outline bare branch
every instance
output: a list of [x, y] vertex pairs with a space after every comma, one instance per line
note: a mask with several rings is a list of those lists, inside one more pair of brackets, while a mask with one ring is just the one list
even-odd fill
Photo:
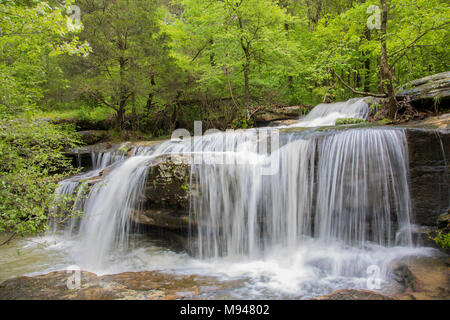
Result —
[[359, 95], [365, 96], [369, 96], [381, 98], [385, 98], [388, 96], [385, 94], [376, 94], [368, 92], [358, 91], [353, 88], [349, 85], [332, 69], [331, 70], [331, 71], [340, 81], [345, 87], [352, 91], [352, 93]]

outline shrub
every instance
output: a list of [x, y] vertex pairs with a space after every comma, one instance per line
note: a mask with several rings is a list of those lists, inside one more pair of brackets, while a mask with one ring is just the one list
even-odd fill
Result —
[[47, 229], [47, 214], [54, 203], [53, 195], [58, 182], [65, 176], [74, 172], [69, 159], [65, 157], [64, 150], [75, 146], [79, 141], [73, 127], [55, 125], [44, 121], [35, 122], [21, 118], [12, 120], [2, 118], [0, 124], [0, 232], [7, 232], [20, 235], [41, 233]]

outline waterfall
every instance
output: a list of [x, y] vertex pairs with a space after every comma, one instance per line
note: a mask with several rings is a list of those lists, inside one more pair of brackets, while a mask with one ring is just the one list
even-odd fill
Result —
[[307, 115], [302, 118], [296, 123], [290, 126], [293, 127], [313, 127], [334, 125], [338, 119], [345, 118], [351, 118], [366, 119], [369, 115], [369, 105], [365, 102], [363, 98], [355, 98], [347, 101], [328, 104], [321, 104], [317, 106]]
[[236, 255], [263, 256], [265, 249], [281, 245], [294, 249], [302, 242], [304, 237], [313, 237], [319, 241], [330, 242], [340, 241], [362, 247], [369, 241], [388, 246], [396, 244], [411, 245], [410, 234], [396, 239], [395, 230], [407, 227], [410, 223], [411, 207], [408, 186], [408, 164], [405, 133], [401, 130], [363, 129], [328, 135], [317, 134], [300, 136], [291, 135], [289, 142], [277, 151], [268, 156], [269, 162], [280, 161], [279, 171], [275, 175], [261, 176], [259, 165], [194, 165], [192, 174], [201, 188], [201, 197], [193, 198], [192, 213], [198, 224], [197, 244], [199, 257], [212, 257]]
[[[281, 132], [279, 146], [274, 143], [276, 129], [255, 129], [214, 133], [199, 137], [167, 141], [151, 147], [136, 147], [130, 158], [99, 155], [94, 160], [97, 169], [82, 176], [62, 182], [58, 194], [80, 194], [87, 178], [94, 177], [110, 163], [114, 162], [109, 174], [88, 190], [88, 197], [73, 204], [85, 214], [67, 228], [66, 234], [76, 233], [80, 239], [77, 250], [83, 265], [98, 267], [108, 262], [108, 255], [128, 249], [131, 225], [129, 217], [131, 210], [138, 208], [145, 187], [149, 162], [157, 161], [159, 155], [180, 154], [192, 156], [191, 185], [199, 186], [199, 197], [192, 197], [190, 205], [191, 243], [197, 257], [201, 259], [232, 257], [251, 259], [262, 259], [280, 248], [292, 254], [312, 241], [331, 248], [337, 245], [361, 250], [374, 244], [387, 247], [412, 245], [410, 229], [411, 207], [408, 184], [408, 160], [406, 138], [403, 129], [376, 129], [372, 128], [332, 132], [309, 131], [299, 132]], [[367, 117], [369, 107], [360, 98], [343, 103], [317, 106], [308, 116], [300, 120], [298, 126], [310, 127], [334, 123], [340, 117]], [[347, 258], [347, 268], [337, 268], [342, 272], [348, 272], [352, 265]], [[263, 173], [274, 163], [276, 170], [268, 174]], [[271, 151], [267, 150], [267, 141], [270, 141]]]
[[94, 170], [103, 169], [104, 169], [113, 164], [117, 162], [122, 161], [126, 158], [124, 154], [116, 151], [117, 152], [92, 152], [92, 166]]
[[129, 212], [134, 206], [138, 196], [142, 194], [145, 182], [147, 157], [133, 157], [125, 162], [116, 170], [115, 170], [100, 183], [95, 185], [91, 191], [84, 207], [84, 211], [85, 215], [82, 220], [79, 233], [81, 237], [81, 249], [83, 253], [82, 263], [97, 267], [101, 265], [105, 260], [105, 256], [113, 249], [121, 250], [127, 247], [128, 243], [131, 224], [129, 220]]

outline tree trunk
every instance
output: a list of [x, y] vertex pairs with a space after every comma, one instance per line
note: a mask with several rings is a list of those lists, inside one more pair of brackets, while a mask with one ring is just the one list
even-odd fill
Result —
[[132, 128], [134, 131], [138, 130], [138, 126], [136, 106], [136, 93], [137, 92], [133, 91], [131, 96], [132, 104], [132, 118], [133, 116], [132, 123]]
[[121, 105], [117, 111], [117, 114], [116, 125], [119, 130], [122, 130], [124, 125], [125, 111], [121, 103]]
[[245, 89], [245, 105], [248, 109], [250, 105], [250, 101], [249, 84], [249, 74], [248, 76], [249, 71], [249, 67], [247, 63], [246, 63], [244, 67], [244, 71]]
[[[367, 57], [368, 53], [366, 52], [363, 54], [364, 58], [364, 67], [366, 71], [365, 73], [364, 80], [364, 91], [369, 92], [370, 90], [370, 76], [371, 62], [369, 57]], [[366, 38], [369, 42], [371, 39], [371, 32], [369, 28], [366, 28], [364, 32], [365, 39]]]
[[394, 119], [398, 108], [398, 104], [395, 96], [395, 92], [393, 84], [393, 76], [388, 63], [388, 56], [387, 52], [386, 41], [388, 13], [388, 7], [387, 0], [380, 0], [382, 8], [381, 25], [381, 72], [380, 72], [382, 83], [382, 87], [384, 92], [388, 95], [389, 103], [389, 118]]
[[249, 74], [250, 62], [250, 58], [249, 54], [248, 47], [244, 48], [243, 47], [244, 51], [246, 60], [244, 66], [244, 72], [245, 92], [245, 104], [246, 108], [249, 108], [250, 106], [250, 101], [249, 82]]
[[[147, 113], [150, 114], [151, 109], [153, 101], [154, 94], [153, 90], [149, 93], [146, 104]], [[155, 78], [153, 74], [151, 76], [151, 81], [150, 83], [152, 87], [156, 86]]]
[[125, 58], [121, 57], [119, 59], [120, 80], [119, 95], [120, 93], [119, 100], [119, 107], [117, 113], [117, 126], [119, 130], [123, 129], [125, 114], [125, 110], [129, 96], [129, 91], [125, 78], [125, 69], [127, 61]]

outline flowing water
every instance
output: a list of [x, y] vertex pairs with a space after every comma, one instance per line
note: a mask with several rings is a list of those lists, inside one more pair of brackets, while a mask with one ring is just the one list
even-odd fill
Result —
[[[342, 131], [321, 132], [314, 127], [334, 124], [338, 118], [367, 118], [368, 105], [362, 99], [354, 99], [347, 102], [318, 106], [294, 126], [314, 128], [309, 130], [290, 130], [280, 133], [275, 129], [259, 129], [211, 134], [201, 137], [174, 139], [150, 148], [136, 148], [130, 158], [115, 154], [103, 154], [93, 157], [94, 170], [61, 183], [56, 195], [75, 196], [74, 208], [84, 212], [83, 216], [71, 220], [61, 232], [56, 230], [41, 238], [17, 240], [12, 248], [22, 248], [20, 255], [14, 250], [1, 255], [7, 266], [0, 274], [0, 280], [26, 273], [43, 273], [76, 264], [82, 269], [102, 274], [130, 271], [157, 270], [187, 274], [213, 275], [225, 279], [245, 278], [244, 286], [228, 291], [224, 297], [211, 294], [205, 298], [308, 298], [343, 288], [367, 289], [368, 272], [374, 266], [385, 290], [390, 286], [388, 265], [404, 256], [433, 254], [432, 250], [413, 246], [410, 228], [413, 223], [408, 181], [408, 154], [405, 134], [402, 129], [357, 129]], [[200, 186], [200, 196], [192, 197], [190, 203], [190, 220], [196, 222], [189, 231], [193, 254], [173, 250], [165, 243], [133, 232], [129, 217], [131, 209], [137, 207], [146, 184], [148, 164], [167, 154], [183, 154], [191, 157], [191, 184]], [[89, 180], [111, 164], [112, 170], [101, 182], [88, 189]]]

